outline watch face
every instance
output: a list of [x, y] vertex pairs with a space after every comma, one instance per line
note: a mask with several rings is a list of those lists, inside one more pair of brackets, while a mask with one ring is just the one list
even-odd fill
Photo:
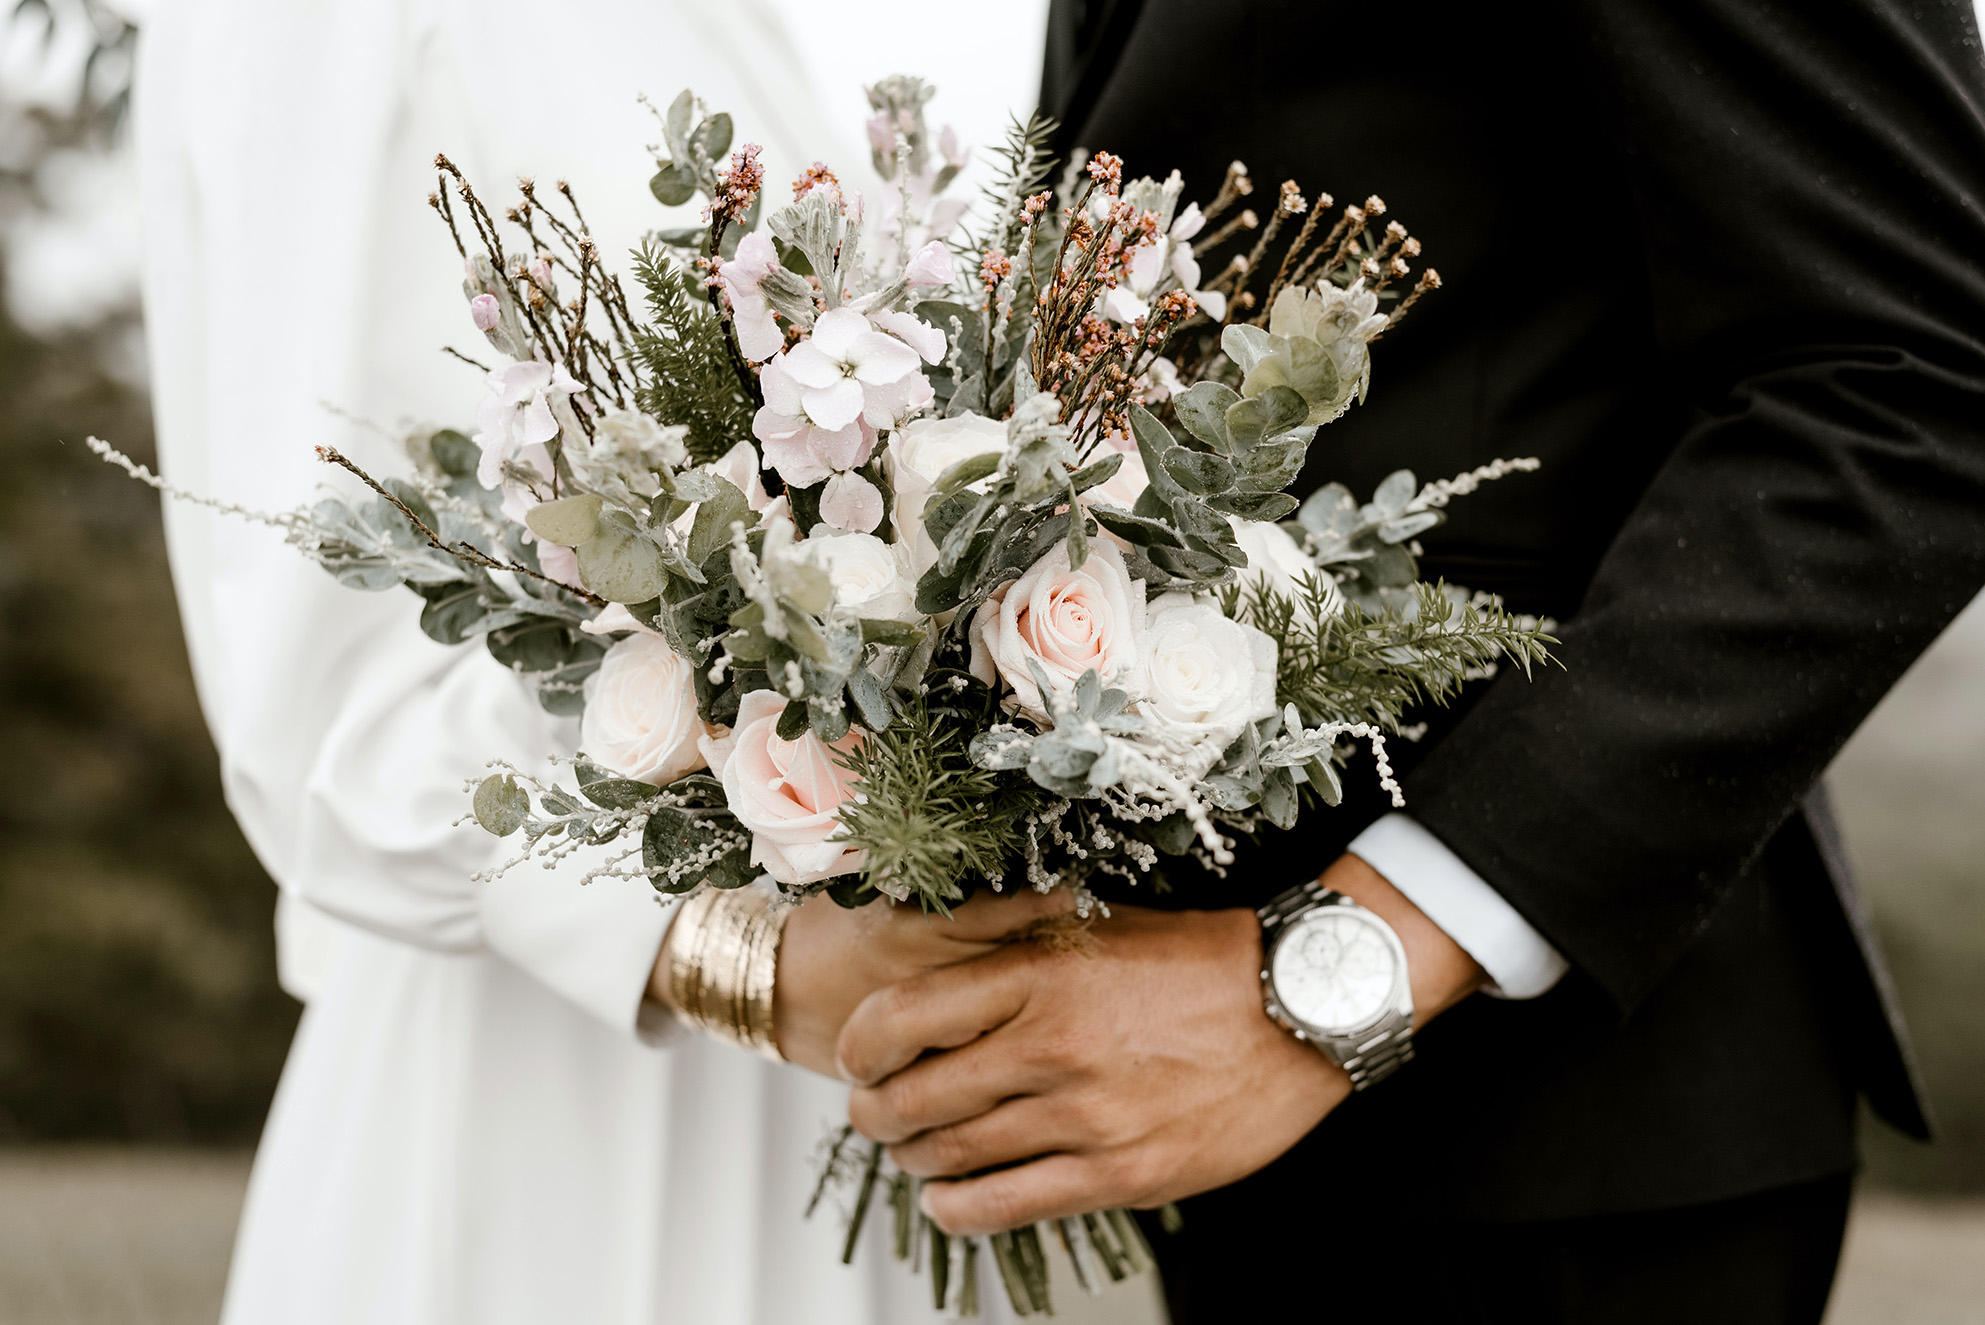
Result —
[[1301, 918], [1276, 944], [1270, 972], [1277, 998], [1291, 1018], [1316, 1031], [1334, 1035], [1350, 1033], [1374, 1022], [1389, 1005], [1399, 964], [1394, 948], [1377, 925], [1361, 914], [1338, 907], [1329, 907]]

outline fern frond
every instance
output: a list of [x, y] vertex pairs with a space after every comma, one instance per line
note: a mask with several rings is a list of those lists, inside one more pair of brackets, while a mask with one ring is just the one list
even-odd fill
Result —
[[646, 379], [637, 394], [638, 407], [664, 425], [682, 424], [689, 429], [685, 442], [696, 463], [714, 462], [739, 441], [750, 439], [754, 406], [741, 389], [729, 357], [722, 327], [710, 310], [693, 272], [678, 263], [650, 238], [635, 257], [635, 271], [644, 289], [650, 321], [633, 330], [633, 356]]

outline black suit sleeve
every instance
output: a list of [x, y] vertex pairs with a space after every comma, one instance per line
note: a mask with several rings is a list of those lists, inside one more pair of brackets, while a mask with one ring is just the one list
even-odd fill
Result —
[[1501, 678], [1408, 782], [1409, 807], [1625, 1009], [1641, 999], [1685, 950], [1731, 885], [1883, 694], [1985, 582], [1985, 70], [1970, 0], [1833, 0], [1765, 4], [1731, 0], [1570, 0], [1558, 16], [1590, 39], [1583, 77], [1631, 175], [1669, 389], [1688, 401], [1693, 418], [1603, 559], [1580, 609], [1562, 630], [1564, 670]]

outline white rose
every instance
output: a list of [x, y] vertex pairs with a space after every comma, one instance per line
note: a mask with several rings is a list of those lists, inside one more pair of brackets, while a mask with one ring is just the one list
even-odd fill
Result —
[[1030, 660], [1040, 665], [1056, 692], [1068, 690], [1083, 673], [1093, 668], [1107, 684], [1133, 668], [1140, 658], [1145, 621], [1144, 586], [1131, 580], [1118, 547], [1098, 540], [1080, 570], [1070, 570], [1065, 542], [1059, 544], [1024, 574], [980, 607], [970, 629], [971, 673], [991, 685], [997, 676], [1010, 686], [1024, 708], [1040, 714], [1046, 707], [1028, 666]]
[[659, 635], [639, 629], [610, 646], [598, 670], [584, 681], [585, 708], [581, 725], [582, 746], [593, 762], [622, 777], [664, 785], [702, 766], [705, 759], [697, 746], [710, 730], [698, 716], [692, 664], [675, 653]]
[[923, 511], [938, 478], [954, 464], [975, 456], [1006, 451], [1007, 425], [972, 412], [949, 418], [920, 418], [893, 432], [885, 456], [885, 471], [895, 494], [894, 524], [899, 542], [911, 548], [913, 569], [919, 575], [937, 560], [936, 547], [923, 528]]
[[1264, 580], [1272, 587], [1286, 594], [1294, 591], [1304, 576], [1316, 574], [1316, 567], [1291, 536], [1277, 524], [1229, 517], [1237, 543], [1249, 560], [1243, 577], [1250, 580]]
[[861, 739], [856, 730], [830, 748], [809, 730], [792, 742], [778, 737], [775, 727], [788, 700], [777, 692], [762, 689], [743, 696], [736, 726], [727, 736], [705, 739], [702, 750], [724, 787], [729, 809], [754, 836], [750, 862], [787, 886], [803, 885], [862, 868], [863, 855], [831, 840], [842, 828], [835, 811], [854, 794], [855, 776], [833, 759], [834, 752], [851, 750]]
[[1320, 579], [1326, 590], [1326, 616], [1335, 616], [1342, 612], [1343, 600], [1332, 577], [1322, 573], [1292, 535], [1278, 524], [1229, 517], [1239, 546], [1248, 557], [1248, 565], [1242, 576], [1246, 581], [1262, 583], [1284, 595], [1294, 597], [1300, 602], [1308, 598], [1301, 585], [1307, 576]]
[[763, 486], [758, 454], [749, 442], [739, 441], [723, 456], [706, 467], [717, 476], [725, 479], [742, 491], [746, 498], [750, 510], [762, 512], [772, 505], [774, 499], [770, 497]]
[[795, 545], [792, 553], [823, 571], [833, 586], [835, 605], [862, 618], [914, 622], [921, 619], [914, 606], [915, 586], [907, 547], [902, 544], [888, 544], [870, 533], [834, 532], [821, 525], [806, 540]]
[[1277, 653], [1274, 641], [1257, 629], [1226, 617], [1212, 598], [1172, 592], [1150, 601], [1146, 620], [1143, 656], [1129, 683], [1139, 696], [1139, 711], [1164, 726], [1201, 744], [1200, 758], [1195, 759], [1194, 776], [1202, 776], [1249, 724], [1275, 714]]

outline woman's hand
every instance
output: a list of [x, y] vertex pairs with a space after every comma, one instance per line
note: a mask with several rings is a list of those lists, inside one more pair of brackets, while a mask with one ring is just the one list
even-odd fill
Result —
[[[836, 1042], [849, 1015], [871, 992], [930, 971], [991, 952], [1009, 935], [1069, 910], [1073, 901], [1064, 889], [1047, 895], [1024, 889], [1006, 896], [983, 891], [953, 909], [952, 918], [925, 912], [918, 906], [881, 900], [850, 910], [819, 894], [798, 907], [787, 922], [780, 945], [774, 1002], [775, 1032], [780, 1053], [789, 1061], [829, 1076], [843, 1077], [835, 1058]], [[648, 996], [667, 1007], [667, 963], [672, 930], [656, 963]]]

